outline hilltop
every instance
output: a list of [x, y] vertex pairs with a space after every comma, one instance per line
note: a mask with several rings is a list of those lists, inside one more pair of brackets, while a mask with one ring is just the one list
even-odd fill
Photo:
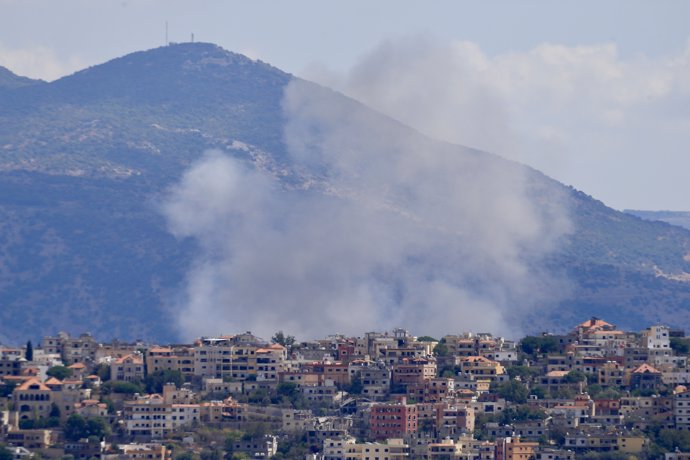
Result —
[[[48, 83], [28, 80], [0, 71], [0, 305], [0, 341], [12, 341], [61, 329], [72, 331], [88, 329], [100, 335], [173, 341], [178, 335], [171, 323], [173, 301], [198, 248], [194, 239], [174, 239], [158, 209], [162, 195], [206, 149], [219, 149], [289, 186], [304, 180], [303, 173], [291, 164], [284, 139], [283, 91], [296, 78], [267, 64], [203, 43], [187, 43], [134, 53]], [[685, 275], [690, 271], [690, 231], [659, 222], [650, 222], [614, 210], [581, 192], [565, 186], [532, 169], [527, 170], [535, 200], [549, 200], [551, 188], [565, 196], [573, 223], [573, 232], [545, 263], [545, 270], [567, 274], [573, 285], [565, 301], [548, 307], [549, 316], [527, 314], [519, 319], [531, 329], [558, 329], [583, 316], [602, 315], [626, 328], [636, 329], [658, 321], [681, 327], [690, 327], [690, 286]], [[385, 136], [368, 130], [361, 138], [405, 139], [425, 146], [438, 144], [338, 93], [305, 82], [312, 91], [325, 93], [342, 112], [362, 114], [376, 121], [372, 126], [384, 127]], [[480, 163], [506, 163], [506, 168], [526, 168], [481, 151], [443, 144], [442, 148]]]

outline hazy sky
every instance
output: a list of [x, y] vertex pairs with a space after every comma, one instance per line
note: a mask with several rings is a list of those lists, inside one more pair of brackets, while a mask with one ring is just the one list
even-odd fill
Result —
[[49, 80], [130, 52], [163, 45], [167, 20], [170, 41], [187, 41], [193, 32], [197, 41], [208, 41], [270, 63], [282, 69], [337, 88], [434, 137], [485, 149], [526, 163], [617, 208], [690, 210], [690, 180], [686, 180], [690, 157], [690, 2], [684, 1], [438, 1], [432, 2], [390, 1], [185, 1], [163, 0], [117, 1], [75, 0], [50, 1], [0, 0], [0, 64], [18, 73]]

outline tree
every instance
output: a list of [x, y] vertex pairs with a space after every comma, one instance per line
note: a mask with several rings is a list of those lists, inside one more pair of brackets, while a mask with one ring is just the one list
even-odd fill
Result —
[[203, 449], [200, 454], [200, 460], [222, 460], [223, 456], [221, 450], [217, 448], [212, 448], [214, 449]]
[[102, 385], [101, 389], [101, 393], [104, 394], [116, 393], [119, 394], [128, 394], [143, 393], [144, 389], [142, 385], [133, 382], [115, 381], [109, 381]]
[[273, 344], [278, 344], [285, 347], [289, 349], [294, 345], [295, 341], [295, 337], [288, 335], [286, 336], [282, 330], [278, 330], [274, 335], [271, 340]]
[[3, 385], [0, 385], [0, 397], [7, 397], [12, 394], [13, 391], [16, 386], [16, 383], [12, 382], [8, 382]]
[[99, 417], [94, 417], [86, 418], [78, 414], [72, 414], [65, 423], [64, 430], [65, 437], [70, 441], [75, 442], [84, 438], [94, 437], [100, 439], [109, 434], [109, 427], [105, 421]]
[[63, 366], [53, 366], [46, 371], [46, 374], [51, 377], [53, 377], [59, 380], [64, 380], [72, 375], [72, 370], [67, 367]]
[[225, 456], [226, 459], [232, 459], [234, 451], [234, 447], [235, 443], [236, 443], [242, 439], [243, 433], [240, 431], [230, 431], [225, 438], [224, 447], [226, 453]]
[[296, 408], [303, 406], [303, 395], [299, 387], [296, 383], [290, 382], [283, 382], [278, 385], [276, 390], [277, 392], [278, 400], [275, 402], [279, 402], [287, 403]]
[[83, 438], [88, 438], [88, 433], [87, 422], [85, 418], [78, 414], [72, 414], [67, 420], [65, 424], [64, 430], [64, 434], [66, 438], [70, 441], [74, 442], [78, 441]]
[[516, 380], [510, 380], [510, 381], [502, 383], [496, 388], [496, 391], [499, 396], [509, 401], [517, 403], [524, 403], [527, 401], [529, 394], [528, 388], [522, 383]]
[[28, 340], [26, 346], [25, 357], [27, 361], [33, 361], [34, 358], [33, 347], [31, 340]]
[[538, 386], [534, 386], [536, 387], [532, 387], [530, 391], [530, 395], [533, 395], [539, 399], [543, 399], [546, 398], [547, 391], [543, 388], [545, 387]]
[[520, 377], [520, 380], [525, 381], [531, 381], [534, 377], [539, 376], [541, 372], [540, 368], [536, 367], [520, 365], [515, 365], [508, 368], [507, 371], [508, 374], [511, 378]]
[[665, 429], [660, 429], [654, 440], [661, 446], [669, 451], [675, 450], [676, 448], [683, 452], [690, 450], [690, 432], [685, 430]]
[[102, 382], [110, 381], [111, 377], [111, 369], [110, 365], [103, 363], [101, 363], [97, 365], [97, 366], [94, 373], [100, 378]]
[[577, 370], [572, 370], [565, 375], [564, 380], [567, 383], [571, 383], [573, 384], [587, 381], [587, 375], [581, 371]]
[[101, 439], [106, 436], [110, 434], [110, 427], [103, 418], [99, 417], [89, 417], [87, 420], [87, 427], [88, 437], [95, 437]]
[[51, 405], [51, 409], [49, 415], [49, 417], [55, 417], [59, 419], [59, 418], [61, 414], [60, 410], [57, 404], [53, 402]]
[[683, 338], [677, 337], [670, 337], [670, 347], [678, 354], [688, 354], [690, 351], [690, 339]]
[[507, 425], [517, 421], [536, 420], [542, 420], [547, 417], [546, 413], [541, 409], [532, 407], [525, 404], [522, 404], [513, 406], [506, 409], [500, 413], [500, 423]]
[[446, 344], [442, 342], [439, 342], [434, 348], [433, 352], [435, 356], [441, 357], [446, 356], [450, 353]]
[[149, 393], [161, 393], [165, 384], [170, 383], [174, 383], [178, 388], [182, 386], [184, 378], [181, 372], [177, 370], [158, 370], [146, 376], [145, 381], [146, 391]]
[[437, 342], [439, 341], [430, 336], [420, 336], [422, 337], [418, 337], [417, 340], [419, 342]]
[[345, 390], [349, 393], [354, 395], [358, 395], [362, 394], [363, 389], [363, 385], [361, 377], [361, 373], [358, 371], [352, 376], [351, 381], [349, 385], [345, 386]]
[[541, 353], [546, 354], [558, 351], [559, 347], [558, 341], [552, 336], [528, 336], [522, 339], [520, 343], [521, 350], [525, 353], [531, 355], [535, 355]]
[[0, 445], [0, 460], [13, 460], [14, 457], [12, 453], [5, 445], [1, 444]]

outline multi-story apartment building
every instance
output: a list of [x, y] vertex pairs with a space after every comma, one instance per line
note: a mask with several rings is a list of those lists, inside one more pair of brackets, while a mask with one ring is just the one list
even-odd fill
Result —
[[146, 363], [146, 372], [151, 373], [164, 370], [181, 372], [185, 376], [190, 376], [194, 375], [195, 368], [194, 363], [194, 348], [187, 346], [182, 346], [178, 347], [152, 347], [147, 350], [145, 359]]
[[505, 373], [505, 368], [500, 363], [491, 360], [482, 356], [469, 356], [460, 359], [459, 364], [461, 373], [472, 376], [476, 379], [484, 379], [494, 381], [500, 380]]
[[215, 338], [201, 338], [194, 350], [194, 375], [202, 377], [213, 377], [220, 378], [227, 377], [240, 380], [245, 380], [251, 377], [260, 380], [277, 380], [278, 376], [287, 357], [287, 350], [280, 345], [276, 344], [269, 345], [249, 333], [233, 336], [226, 336]]
[[391, 376], [391, 372], [389, 368], [381, 362], [376, 362], [368, 360], [354, 360], [349, 363], [348, 370], [351, 380], [358, 378], [362, 385], [362, 395], [374, 400], [379, 400], [385, 397], [390, 392]]
[[523, 441], [518, 437], [509, 437], [505, 438], [500, 438], [496, 440], [495, 460], [532, 460], [539, 445], [538, 442]]
[[127, 433], [132, 436], [148, 439], [161, 439], [181, 427], [190, 425], [200, 420], [200, 404], [191, 402], [192, 398], [189, 392], [182, 392], [171, 385], [165, 385], [163, 394], [155, 394], [135, 397], [133, 400], [125, 401], [124, 406], [124, 422]]
[[72, 337], [68, 334], [64, 332], [60, 332], [57, 336], [45, 336], [42, 342], [42, 347], [47, 354], [59, 354], [65, 364], [69, 365], [79, 362], [94, 362], [99, 343], [88, 333], [84, 333], [76, 337]]
[[455, 380], [451, 378], [434, 377], [421, 383], [410, 385], [407, 386], [407, 394], [409, 398], [413, 399], [417, 402], [440, 402], [449, 397], [454, 396], [455, 392]]
[[435, 359], [431, 358], [416, 358], [412, 359], [404, 359], [400, 362], [394, 365], [392, 369], [392, 383], [406, 386], [410, 385], [423, 384], [424, 381], [435, 377], [437, 372], [437, 367]]
[[371, 437], [375, 439], [400, 438], [406, 434], [416, 432], [418, 428], [418, 416], [416, 404], [407, 404], [406, 399], [402, 398], [399, 402], [375, 404], [371, 406], [370, 419], [370, 423]]
[[131, 382], [141, 380], [144, 378], [144, 361], [140, 354], [131, 354], [118, 358], [111, 362], [110, 368], [111, 370], [111, 379], [114, 380]]
[[475, 423], [475, 416], [473, 408], [465, 405], [447, 404], [440, 404], [437, 406], [436, 421], [436, 428], [442, 436], [455, 436], [459, 434], [471, 433], [474, 429]]
[[648, 349], [657, 350], [670, 350], [670, 331], [668, 327], [660, 325], [654, 325], [642, 331], [642, 346]]
[[674, 397], [673, 415], [676, 429], [690, 430], [690, 391], [687, 390], [676, 393]]

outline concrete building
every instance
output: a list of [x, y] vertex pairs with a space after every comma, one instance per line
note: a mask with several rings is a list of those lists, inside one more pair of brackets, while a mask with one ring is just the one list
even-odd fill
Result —
[[370, 419], [370, 428], [372, 439], [401, 438], [406, 434], [416, 432], [418, 428], [418, 416], [416, 404], [407, 404], [404, 397], [400, 402], [380, 404], [375, 404], [371, 406]]
[[129, 382], [143, 380], [145, 376], [144, 373], [144, 361], [140, 354], [131, 354], [118, 358], [111, 362], [110, 368], [111, 370], [111, 380], [125, 381]]

